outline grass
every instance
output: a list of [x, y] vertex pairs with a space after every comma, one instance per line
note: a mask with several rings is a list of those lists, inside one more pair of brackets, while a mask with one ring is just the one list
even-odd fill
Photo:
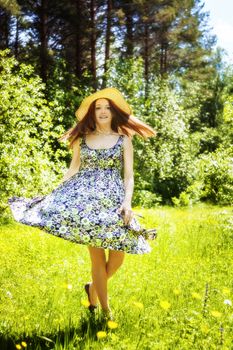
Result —
[[[20, 348], [36, 349], [100, 349], [104, 350], [139, 349], [165, 350], [170, 349], [209, 349], [233, 349], [233, 322], [232, 297], [233, 281], [232, 246], [233, 232], [232, 208], [200, 205], [190, 209], [180, 209], [164, 207], [147, 210], [138, 209], [147, 219], [146, 227], [158, 227], [158, 239], [150, 243], [153, 249], [152, 253], [140, 256], [128, 254], [122, 267], [109, 283], [110, 301], [118, 327], [112, 330], [102, 321], [100, 315], [91, 316], [83, 304], [86, 298], [83, 286], [90, 278], [90, 264], [87, 248], [52, 236], [38, 229], [14, 223], [1, 226], [0, 235], [1, 268], [0, 275], [0, 350]], [[101, 340], [97, 338], [97, 331], [103, 331]]]

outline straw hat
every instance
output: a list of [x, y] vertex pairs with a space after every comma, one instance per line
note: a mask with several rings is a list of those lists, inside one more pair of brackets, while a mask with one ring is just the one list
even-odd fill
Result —
[[113, 101], [121, 110], [130, 115], [132, 114], [132, 110], [131, 108], [124, 98], [120, 91], [115, 88], [110, 87], [112, 88], [107, 88], [100, 90], [85, 98], [82, 102], [80, 106], [75, 113], [75, 114], [79, 121], [81, 121], [88, 111], [89, 108], [92, 102], [96, 100], [101, 98], [105, 98]]

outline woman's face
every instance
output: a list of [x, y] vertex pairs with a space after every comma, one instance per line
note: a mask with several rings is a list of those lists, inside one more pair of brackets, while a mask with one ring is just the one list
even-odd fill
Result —
[[111, 107], [108, 100], [103, 98], [104, 99], [100, 99], [96, 100], [95, 105], [95, 113], [96, 123], [103, 126], [106, 125], [111, 125], [112, 118]]

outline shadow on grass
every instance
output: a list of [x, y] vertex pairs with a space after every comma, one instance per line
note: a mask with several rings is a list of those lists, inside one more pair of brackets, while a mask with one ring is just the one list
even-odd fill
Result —
[[[68, 347], [72, 345], [74, 348], [81, 349], [86, 349], [86, 346], [90, 343], [97, 341], [96, 333], [101, 330], [103, 331], [107, 329], [106, 321], [98, 315], [92, 315], [88, 314], [82, 316], [78, 325], [76, 326], [72, 325], [72, 323], [70, 320], [68, 325], [61, 330], [60, 325], [57, 330], [50, 333], [41, 333], [32, 331], [30, 335], [27, 335], [26, 332], [19, 334], [13, 334], [9, 331], [4, 334], [0, 331], [0, 350], [17, 350], [16, 344], [20, 345], [21, 349], [34, 350], [55, 349], [56, 347], [60, 349], [68, 349]], [[26, 342], [26, 348], [24, 343], [21, 342]]]

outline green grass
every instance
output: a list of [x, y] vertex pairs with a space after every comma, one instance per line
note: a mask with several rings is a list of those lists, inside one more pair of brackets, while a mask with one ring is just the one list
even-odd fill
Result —
[[[85, 246], [77, 245], [50, 235], [37, 229], [14, 223], [1, 226], [0, 237], [1, 268], [0, 273], [0, 350], [14, 349], [24, 340], [27, 344], [27, 349], [101, 349], [105, 350], [116, 349], [151, 349], [155, 350], [180, 349], [233, 349], [233, 309], [229, 304], [232, 299], [233, 281], [233, 232], [232, 207], [217, 207], [201, 205], [190, 209], [179, 209], [162, 207], [149, 210], [137, 209], [148, 219], [146, 227], [158, 227], [158, 239], [150, 243], [153, 249], [152, 253], [140, 256], [126, 254], [125, 263], [109, 283], [110, 301], [118, 326], [115, 330], [109, 330], [98, 315], [90, 318], [89, 311], [80, 303], [85, 297], [83, 286], [90, 278], [90, 265], [88, 252]], [[107, 337], [98, 341], [96, 334], [100, 330], [106, 331]]]

